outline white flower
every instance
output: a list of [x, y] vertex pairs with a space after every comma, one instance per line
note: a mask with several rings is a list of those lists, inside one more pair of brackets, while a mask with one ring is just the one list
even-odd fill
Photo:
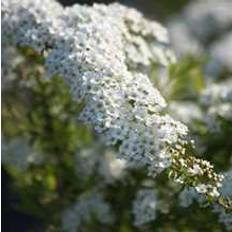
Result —
[[202, 193], [206, 193], [207, 191], [207, 187], [209, 187], [205, 184], [200, 184], [198, 185], [194, 188], [198, 191], [196, 192]]
[[194, 164], [193, 167], [188, 169], [189, 173], [191, 173], [191, 175], [201, 175], [202, 173], [202, 169], [198, 164]]
[[[167, 115], [161, 116], [161, 112], [167, 104], [158, 90], [154, 88], [145, 71], [153, 61], [159, 66], [164, 66], [175, 60], [169, 48], [167, 32], [162, 26], [155, 22], [148, 21], [137, 11], [115, 3], [107, 6], [96, 4], [92, 7], [76, 5], [72, 7], [63, 8], [54, 1], [36, 1], [24, 0], [20, 3], [14, 0], [5, 1], [3, 9], [3, 20], [4, 30], [11, 29], [5, 36], [11, 36], [16, 44], [23, 46], [27, 45], [38, 51], [46, 50], [46, 66], [50, 75], [58, 74], [64, 78], [69, 85], [73, 97], [78, 101], [84, 101], [85, 105], [80, 115], [79, 119], [86, 123], [90, 123], [104, 138], [106, 145], [120, 144], [120, 157], [132, 162], [135, 166], [146, 165], [153, 176], [170, 165], [170, 157], [165, 147], [167, 142], [171, 144], [186, 136], [187, 128]], [[132, 58], [126, 49], [130, 47], [135, 50]], [[135, 60], [142, 56], [142, 60]]]

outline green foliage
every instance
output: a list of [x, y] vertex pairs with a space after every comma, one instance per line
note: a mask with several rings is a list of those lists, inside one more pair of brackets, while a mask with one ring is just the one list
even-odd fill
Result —
[[203, 65], [203, 61], [196, 60], [194, 57], [189, 56], [169, 66], [169, 71], [167, 75], [167, 79], [164, 86], [162, 85], [160, 80], [157, 74], [157, 69], [156, 65], [153, 65], [152, 71], [151, 75], [155, 85], [161, 91], [168, 101], [181, 100], [185, 100], [189, 99], [191, 100], [196, 99], [196, 97], [204, 87]]

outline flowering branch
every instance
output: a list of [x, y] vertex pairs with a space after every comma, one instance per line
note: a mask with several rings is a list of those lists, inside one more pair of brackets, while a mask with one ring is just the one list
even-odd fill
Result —
[[164, 113], [166, 102], [159, 92], [152, 84], [148, 77], [150, 64], [156, 62], [159, 69], [164, 69], [170, 62], [174, 62], [175, 58], [169, 47], [167, 32], [162, 26], [155, 22], [148, 21], [137, 11], [117, 4], [85, 6], [76, 5], [72, 7], [64, 8], [55, 1], [47, 0], [24, 0], [19, 2], [15, 0], [3, 0], [2, 5], [3, 16], [2, 20], [3, 42], [12, 44], [21, 47], [29, 47], [45, 56], [45, 65], [50, 76], [58, 75], [63, 77], [69, 86], [73, 97], [78, 102], [84, 102], [84, 107], [79, 117], [84, 123], [91, 124], [100, 135], [106, 145], [119, 145], [119, 156], [135, 166], [147, 166], [150, 175], [155, 176], [166, 168], [170, 168], [170, 176], [184, 184], [194, 186], [198, 192], [217, 198], [219, 196], [218, 189], [222, 180], [222, 176], [215, 173], [212, 166], [208, 162], [192, 157], [185, 156], [185, 147], [189, 144], [187, 127]]

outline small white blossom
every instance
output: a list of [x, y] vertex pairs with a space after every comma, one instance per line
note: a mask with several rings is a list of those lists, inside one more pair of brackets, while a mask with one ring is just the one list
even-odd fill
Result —
[[202, 169], [201, 168], [198, 164], [194, 164], [193, 167], [188, 169], [189, 173], [191, 173], [191, 175], [201, 175], [202, 173]]
[[205, 184], [200, 184], [198, 185], [194, 188], [198, 191], [196, 192], [202, 193], [206, 193], [207, 191], [207, 185]]

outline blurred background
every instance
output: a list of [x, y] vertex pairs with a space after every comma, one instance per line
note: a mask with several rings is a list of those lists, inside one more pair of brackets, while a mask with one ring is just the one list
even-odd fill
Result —
[[[75, 119], [78, 106], [74, 105], [68, 94], [68, 91], [60, 80], [54, 79], [53, 87], [46, 82], [41, 82], [39, 77], [43, 74], [40, 57], [33, 57], [36, 63], [29, 66], [23, 58], [18, 61], [17, 72], [24, 83], [21, 83], [16, 77], [13, 82], [2, 81], [3, 97], [2, 115], [3, 123], [3, 140], [13, 137], [23, 134], [30, 135], [32, 142], [44, 152], [55, 155], [51, 160], [51, 165], [42, 170], [34, 167], [44, 161], [35, 158], [38, 152], [34, 152], [27, 146], [27, 142], [15, 140], [9, 145], [3, 146], [3, 152], [12, 154], [19, 143], [22, 148], [17, 151], [18, 155], [25, 154], [25, 160], [30, 159], [30, 167], [19, 162], [17, 166], [24, 170], [29, 169], [27, 175], [20, 174], [12, 168], [7, 166], [12, 162], [3, 157], [2, 180], [2, 231], [59, 231], [52, 226], [45, 230], [46, 216], [60, 210], [60, 203], [56, 204], [57, 195], [62, 198], [62, 188], [68, 189], [65, 194], [70, 193], [70, 199], [73, 199], [72, 192], [79, 191], [78, 189], [70, 189], [78, 180], [70, 180], [73, 173], [71, 164], [67, 157], [77, 149], [81, 150], [83, 146], [93, 146], [94, 136], [91, 129], [75, 123]], [[210, 155], [204, 157], [214, 163], [217, 170], [227, 171], [231, 165], [232, 142], [231, 137], [232, 132], [231, 123], [232, 114], [231, 107], [231, 92], [223, 98], [219, 93], [231, 91], [226, 88], [231, 86], [232, 52], [232, 2], [228, 0], [211, 0], [203, 1], [177, 0], [173, 1], [167, 0], [121, 0], [122, 4], [136, 8], [148, 18], [159, 21], [168, 28], [170, 35], [170, 40], [179, 62], [177, 66], [173, 66], [169, 76], [175, 80], [171, 90], [167, 92], [167, 85], [157, 80], [155, 72], [153, 80], [162, 93], [170, 102], [170, 110], [176, 118], [186, 123], [192, 129], [192, 136], [196, 138], [198, 150]], [[194, 216], [177, 222], [177, 218], [182, 215], [178, 209], [176, 217], [172, 215], [167, 220], [167, 226], [164, 228], [165, 216], [160, 216], [160, 223], [155, 224], [158, 229], [153, 231], [181, 232], [202, 231], [225, 231], [225, 227], [217, 222], [216, 216], [205, 210], [200, 210], [194, 207], [181, 213], [199, 214], [199, 222]], [[114, 1], [60, 0], [63, 5], [68, 6], [76, 4], [110, 3]], [[219, 87], [214, 98], [210, 94], [210, 89], [216, 83]], [[28, 79], [32, 69], [36, 69], [37, 73], [31, 83]], [[64, 151], [66, 152], [62, 156], [64, 160], [57, 161], [55, 157]], [[52, 109], [57, 102], [61, 105], [61, 109]], [[41, 201], [35, 198], [35, 192], [43, 197]], [[54, 215], [52, 224], [56, 224], [58, 215]], [[57, 181], [59, 175], [66, 177], [61, 182]], [[29, 56], [35, 56], [29, 51], [21, 51]], [[100, 227], [86, 231], [102, 231]], [[107, 151], [106, 157], [112, 157], [108, 154], [115, 151]], [[21, 125], [19, 130], [15, 130], [15, 125]], [[121, 232], [133, 231], [122, 228]], [[15, 91], [15, 88], [21, 88], [20, 92]], [[52, 121], [54, 128], [49, 126]], [[51, 109], [51, 113], [47, 113], [48, 109]], [[204, 225], [206, 219], [209, 224]], [[212, 156], [212, 152], [218, 155]], [[62, 202], [63, 206], [68, 202]], [[26, 64], [27, 70], [23, 69]], [[62, 135], [62, 142], [59, 141]], [[99, 151], [105, 154], [106, 151]], [[173, 228], [174, 223], [177, 227]]]
[[104, 3], [106, 4], [114, 2], [118, 2], [125, 5], [133, 7], [144, 13], [147, 16], [156, 19], [160, 21], [162, 20], [163, 22], [171, 15], [179, 12], [190, 0], [178, 0], [174, 2], [173, 2], [166, 0], [163, 1], [159, 0], [145, 0], [147, 1], [139, 0], [130, 0], [112, 1], [108, 0], [106, 1], [102, 0], [96, 1], [88, 0], [90, 1], [83, 0], [79, 1], [73, 0], [60, 0], [60, 1], [63, 5], [68, 6], [75, 4], [75, 3], [92, 5], [94, 3]]

